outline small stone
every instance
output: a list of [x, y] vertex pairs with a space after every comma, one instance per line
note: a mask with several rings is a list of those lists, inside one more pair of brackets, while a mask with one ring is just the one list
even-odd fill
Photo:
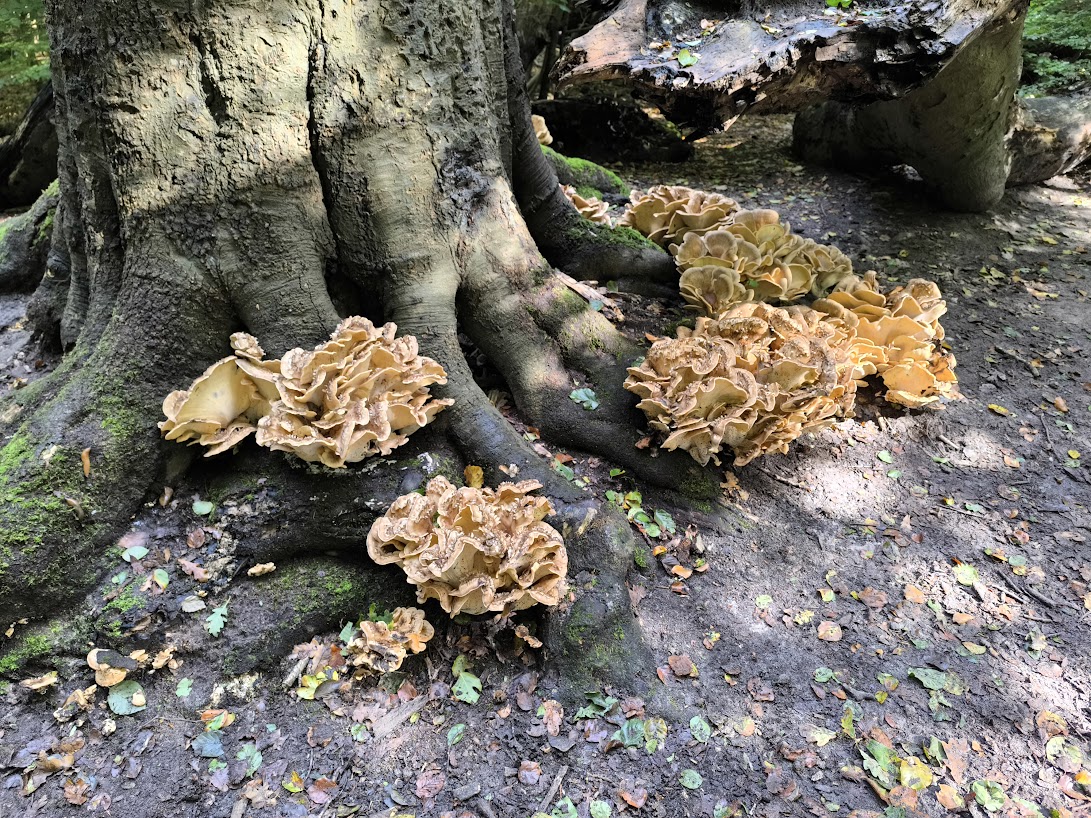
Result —
[[481, 785], [475, 782], [461, 786], [454, 790], [453, 796], [456, 801], [463, 802], [477, 795], [481, 792]]
[[481, 785], [474, 781], [473, 783], [461, 785], [454, 793], [455, 801], [469, 801], [469, 799], [481, 792]]

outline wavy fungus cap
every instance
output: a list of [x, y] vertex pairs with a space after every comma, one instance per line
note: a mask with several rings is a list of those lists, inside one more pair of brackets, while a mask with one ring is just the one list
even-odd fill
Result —
[[808, 293], [819, 295], [827, 291], [853, 272], [850, 260], [835, 247], [822, 245], [792, 233], [790, 226], [773, 210], [738, 211], [729, 221], [704, 234], [687, 233], [680, 244], [672, 245], [678, 267], [684, 272], [692, 268], [716, 266], [735, 271], [742, 285], [751, 290], [755, 299], [766, 301], [792, 301]]
[[271, 449], [291, 452], [305, 460], [338, 468], [374, 455], [385, 455], [408, 440], [408, 435], [424, 426], [453, 401], [430, 398], [428, 386], [446, 383], [446, 373], [436, 361], [420, 354], [414, 336], [395, 337], [397, 327], [391, 322], [377, 329], [368, 319], [356, 316], [343, 320], [328, 342], [312, 350], [292, 349], [281, 359], [280, 374], [274, 379], [279, 398], [272, 403], [269, 414], [260, 420], [256, 442]]
[[733, 307], [716, 319], [699, 318], [693, 330], [680, 329], [677, 338], [656, 341], [640, 366], [631, 368], [624, 387], [642, 398], [638, 406], [645, 413], [652, 428], [665, 434], [662, 448], [687, 450], [699, 463], [719, 462], [717, 455], [725, 446], [734, 450], [736, 466], [773, 451], [786, 452], [789, 443], [805, 432], [825, 428], [835, 417], [851, 415], [856, 388], [845, 336], [823, 322], [821, 314], [803, 307], [780, 309], [761, 303], [743, 303]]
[[915, 408], [958, 396], [954, 356], [943, 351], [940, 342], [945, 335], [939, 320], [946, 312], [946, 304], [936, 283], [921, 279], [912, 279], [903, 287], [898, 287], [885, 294], [880, 291], [875, 271], [870, 271], [862, 278], [851, 276], [844, 279], [828, 297], [815, 301], [814, 308], [825, 314], [827, 322], [848, 337], [856, 367], [854, 377], [860, 379], [878, 373], [887, 389], [883, 399], [893, 403]]
[[650, 188], [645, 194], [635, 190], [631, 195], [630, 202], [617, 224], [632, 228], [664, 247], [682, 240], [685, 235], [692, 233], [702, 234], [710, 231], [730, 220], [739, 207], [736, 201], [717, 193], [712, 193], [681, 186], [660, 185]]
[[537, 115], [532, 115], [531, 118], [534, 131], [539, 144], [547, 146], [552, 144], [553, 138], [546, 124], [544, 117]]
[[425, 620], [425, 613], [419, 609], [399, 607], [393, 611], [391, 622], [365, 620], [358, 622], [359, 632], [346, 646], [343, 653], [348, 663], [364, 672], [385, 673], [398, 669], [410, 653], [416, 654], [424, 650], [427, 642], [434, 636], [434, 627]]
[[386, 514], [374, 523], [367, 537], [368, 554], [377, 564], [398, 564], [416, 587], [418, 602], [435, 598], [448, 614], [510, 613], [537, 604], [558, 605], [564, 592], [568, 561], [562, 534], [542, 520], [554, 512], [548, 498], [528, 495], [542, 485], [534, 480], [500, 484], [496, 489], [457, 488], [440, 475], [429, 481], [424, 494], [413, 493], [397, 498]]
[[[163, 402], [162, 410], [167, 419], [157, 424], [167, 440], [196, 443], [208, 448], [204, 456], [209, 457], [230, 449], [256, 430], [258, 421], [269, 412], [270, 402], [277, 396], [270, 380], [279, 369], [279, 362], [262, 362], [263, 351], [253, 336], [237, 332], [231, 339], [236, 355], [218, 360], [195, 380], [188, 390], [180, 390], [170, 393]], [[251, 368], [258, 377], [252, 377]]]
[[572, 185], [560, 185], [564, 194], [577, 210], [583, 218], [595, 223], [612, 226], [612, 221], [608, 214], [609, 204], [592, 196], [585, 197], [580, 195]]

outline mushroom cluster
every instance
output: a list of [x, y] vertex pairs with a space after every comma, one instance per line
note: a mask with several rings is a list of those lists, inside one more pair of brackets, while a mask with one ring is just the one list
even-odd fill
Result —
[[790, 226], [773, 209], [738, 211], [727, 221], [705, 233], [688, 232], [680, 243], [671, 247], [681, 274], [680, 287], [690, 306], [708, 315], [717, 315], [738, 301], [751, 300], [791, 302], [809, 293], [817, 297], [823, 295], [852, 273], [851, 261], [835, 247], [820, 244], [791, 232]]
[[167, 420], [159, 424], [166, 439], [199, 443], [207, 447], [206, 457], [225, 451], [256, 430], [257, 444], [276, 450], [292, 452], [303, 459], [338, 468], [376, 454], [384, 455], [406, 442], [407, 436], [428, 423], [452, 401], [431, 398], [429, 386], [446, 383], [446, 373], [438, 363], [420, 353], [414, 336], [395, 337], [396, 327], [392, 322], [377, 328], [367, 318], [349, 317], [340, 324], [327, 342], [311, 350], [292, 349], [281, 360], [267, 360], [255, 337], [240, 332], [230, 338], [235, 354], [212, 365], [188, 390], [172, 392], [162, 404]]
[[271, 449], [292, 452], [304, 460], [338, 468], [374, 455], [385, 455], [407, 441], [407, 436], [426, 425], [452, 401], [431, 398], [428, 386], [446, 383], [446, 373], [436, 361], [421, 355], [414, 336], [395, 337], [396, 326], [391, 322], [378, 329], [367, 318], [351, 317], [341, 323], [328, 341], [312, 350], [292, 349], [280, 361], [280, 374], [274, 381], [280, 398], [272, 403], [269, 414], [260, 421], [256, 442]]
[[825, 321], [848, 337], [857, 380], [876, 374], [880, 376], [886, 389], [884, 397], [887, 401], [910, 407], [918, 407], [957, 395], [957, 379], [953, 371], [956, 363], [954, 356], [944, 351], [941, 344], [945, 334], [939, 320], [946, 312], [946, 304], [936, 283], [917, 278], [884, 294], [880, 291], [875, 272], [867, 272], [863, 278], [853, 276], [845, 280], [828, 297], [815, 301], [814, 308], [826, 316]]
[[716, 318], [698, 318], [694, 329], [680, 328], [677, 338], [656, 341], [641, 364], [628, 370], [625, 388], [641, 397], [638, 407], [648, 416], [651, 427], [665, 435], [662, 448], [686, 450], [699, 463], [720, 462], [717, 455], [725, 446], [733, 449], [737, 466], [770, 452], [786, 452], [789, 444], [803, 433], [827, 427], [835, 417], [851, 415], [856, 388], [847, 335], [825, 322], [822, 314], [805, 307], [776, 308], [760, 302], [738, 304]]
[[609, 204], [593, 196], [582, 197], [572, 185], [561, 185], [561, 189], [583, 218], [595, 223], [612, 226], [612, 220], [608, 214]]
[[399, 607], [393, 611], [391, 622], [363, 620], [358, 623], [359, 630], [344, 648], [343, 654], [347, 662], [357, 669], [357, 674], [375, 673], [380, 674], [397, 670], [410, 653], [417, 654], [424, 650], [427, 642], [434, 636], [434, 627], [425, 620], [424, 612], [416, 608]]
[[416, 589], [419, 602], [435, 598], [448, 614], [510, 613], [537, 604], [556, 606], [564, 593], [568, 559], [561, 533], [543, 521], [554, 509], [547, 498], [529, 495], [542, 485], [535, 480], [501, 484], [496, 489], [456, 487], [439, 475], [428, 482], [425, 492], [400, 496], [373, 525], [366, 539], [369, 556], [379, 564], [398, 564]]
[[631, 228], [664, 247], [682, 241], [687, 234], [701, 235], [718, 228], [729, 221], [739, 209], [737, 202], [720, 194], [697, 190], [682, 186], [658, 185], [643, 193], [635, 190], [630, 197], [630, 202], [617, 224]]
[[[257, 430], [259, 420], [269, 413], [271, 400], [275, 399], [275, 389], [270, 389], [271, 380], [279, 371], [279, 361], [262, 362], [264, 354], [256, 339], [245, 333], [235, 333], [230, 338], [235, 354], [217, 361], [195, 380], [189, 389], [171, 392], [163, 402], [162, 409], [167, 419], [158, 424], [166, 440], [196, 443], [207, 447], [206, 458], [230, 449]], [[256, 382], [248, 373], [251, 369], [261, 375]]]

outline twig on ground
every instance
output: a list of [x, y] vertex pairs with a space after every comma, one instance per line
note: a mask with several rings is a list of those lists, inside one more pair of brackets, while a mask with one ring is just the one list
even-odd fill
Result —
[[760, 466], [754, 466], [758, 471], [770, 478], [781, 483], [809, 492], [812, 491], [810, 487], [788, 478], [780, 476]]
[[551, 786], [545, 796], [539, 804], [538, 811], [545, 812], [553, 800], [561, 785], [563, 779], [569, 770], [568, 766], [564, 764], [560, 769]]
[[985, 520], [985, 516], [953, 506], [939, 505], [937, 508], [954, 512], [980, 520]]
[[286, 690], [292, 687], [299, 679], [303, 670], [311, 657], [304, 657], [297, 662], [282, 682], [282, 687]]
[[959, 449], [959, 446], [944, 435], [940, 434], [942, 435], [938, 435], [938, 439], [953, 449]]
[[392, 710], [373, 723], [372, 733], [374, 740], [381, 740], [391, 733], [401, 724], [406, 721], [414, 714], [420, 711], [427, 703], [427, 696], [419, 695], [418, 697]]

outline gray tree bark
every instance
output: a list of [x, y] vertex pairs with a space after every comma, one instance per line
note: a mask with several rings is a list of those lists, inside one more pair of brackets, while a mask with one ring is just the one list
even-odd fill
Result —
[[[447, 369], [451, 380], [440, 393], [455, 400], [441, 424], [416, 436], [413, 443], [485, 468], [490, 483], [506, 478], [496, 466], [515, 463], [521, 477], [537, 477], [557, 502], [568, 533], [572, 570], [598, 577], [552, 625], [554, 651], [584, 658], [575, 676], [619, 676], [647, 664], [623, 583], [634, 542], [626, 522], [556, 475], [500, 414], [473, 380], [456, 334], [463, 329], [503, 375], [523, 416], [554, 441], [608, 454], [645, 480], [715, 492], [715, 481], [683, 457], [650, 458], [638, 450], [632, 403], [621, 387], [626, 362], [640, 354], [604, 318], [569, 295], [551, 265], [600, 278], [663, 274], [672, 261], [656, 248], [627, 246], [606, 229], [589, 229], [565, 198], [533, 135], [509, 0], [293, 0], [189, 2], [48, 0], [59, 145], [60, 205], [52, 243], [60, 274], [43, 280], [39, 294], [68, 354], [58, 372], [21, 392], [6, 412], [8, 442], [0, 454], [0, 606], [8, 615], [37, 617], [94, 589], [106, 566], [101, 547], [122, 531], [143, 497], [186, 468], [191, 452], [161, 441], [155, 427], [162, 398], [223, 355], [230, 332], [253, 332], [271, 355], [324, 340], [344, 313], [394, 321]], [[394, 497], [405, 473], [398, 462], [321, 479], [264, 452], [266, 473], [293, 521], [278, 534], [246, 542], [250, 557], [289, 559], [332, 548], [360, 557], [374, 507], [360, 509], [359, 497]], [[606, 640], [621, 627], [625, 641], [596, 653], [565, 642], [564, 616], [593, 616]], [[568, 399], [574, 373], [597, 390], [603, 409], [591, 415]], [[78, 457], [90, 448], [92, 477], [84, 479]]]
[[798, 113], [794, 128], [794, 149], [803, 159], [855, 168], [903, 163], [914, 167], [942, 205], [955, 210], [983, 211], [1000, 201], [1007, 183], [1012, 161], [1007, 138], [1012, 129], [1021, 60], [1021, 39], [1024, 9], [1010, 12], [982, 29], [930, 82], [900, 98], [860, 107], [832, 100]]

